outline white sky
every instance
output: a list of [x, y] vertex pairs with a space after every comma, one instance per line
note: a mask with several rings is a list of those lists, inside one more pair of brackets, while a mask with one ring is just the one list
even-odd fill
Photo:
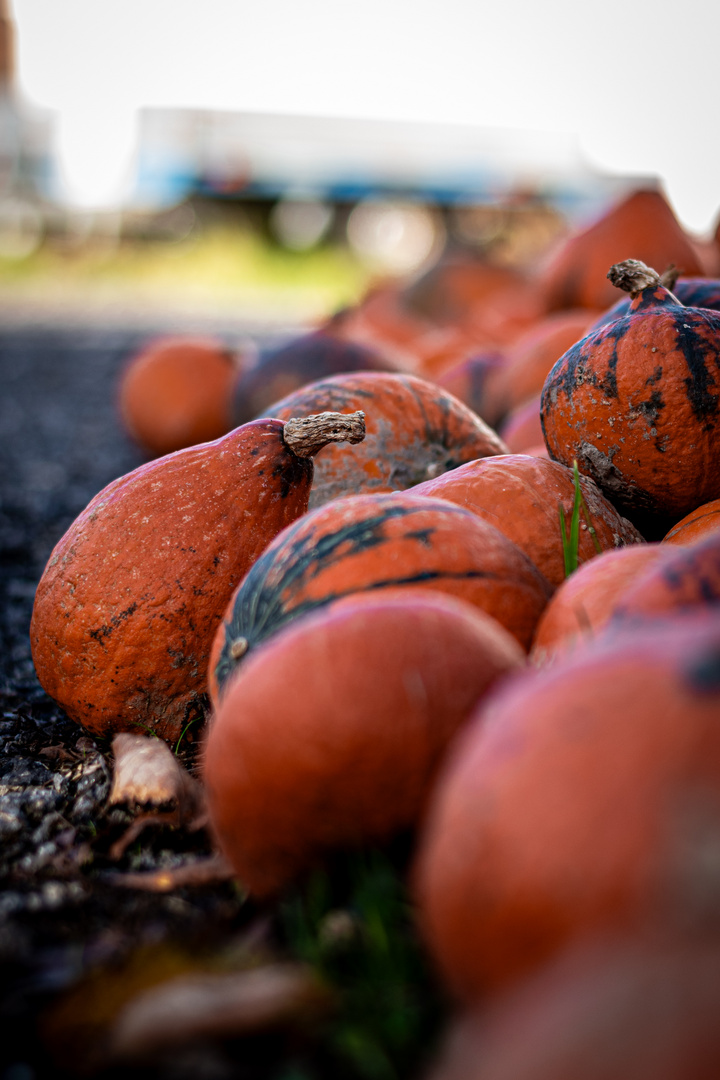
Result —
[[18, 71], [21, 88], [30, 101], [58, 111], [69, 169], [83, 170], [89, 186], [112, 188], [123, 151], [132, 141], [134, 111], [141, 106], [179, 106], [454, 123], [576, 133], [589, 164], [611, 172], [659, 175], [682, 222], [698, 233], [708, 230], [720, 210], [720, 135], [716, 107], [720, 4], [715, 0], [586, 3], [581, 0], [405, 0], [177, 0], [9, 0], [18, 30]]

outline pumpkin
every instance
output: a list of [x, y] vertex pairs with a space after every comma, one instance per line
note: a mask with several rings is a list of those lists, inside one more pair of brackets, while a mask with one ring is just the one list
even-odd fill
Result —
[[337, 314], [331, 321], [332, 333], [344, 339], [378, 351], [391, 360], [399, 368], [425, 376], [431, 376], [475, 351], [481, 342], [457, 325], [440, 325], [411, 311], [403, 302], [399, 286], [388, 284], [372, 289], [360, 303]]
[[492, 619], [461, 601], [429, 591], [361, 598], [330, 606], [287, 628], [257, 649], [235, 676], [214, 717], [205, 745], [204, 772], [213, 831], [242, 883], [255, 897], [274, 893], [332, 849], [376, 842], [415, 824], [424, 807], [440, 759], [448, 743], [480, 697], [501, 676], [523, 664], [523, 654], [516, 642]]
[[720, 532], [714, 531], [693, 544], [685, 546], [670, 547], [666, 556], [642, 575], [622, 596], [614, 612], [616, 619], [651, 619], [658, 616], [695, 614], [704, 609], [716, 614], [720, 602]]
[[[720, 280], [704, 278], [679, 278], [674, 271], [660, 274], [660, 281], [684, 306], [704, 308], [716, 311], [720, 309]], [[590, 328], [590, 332], [615, 321], [629, 313], [632, 300], [629, 296], [616, 301]]]
[[578, 307], [603, 309], [614, 303], [615, 296], [606, 279], [607, 267], [627, 258], [630, 253], [647, 264], [664, 268], [672, 263], [686, 275], [703, 275], [703, 267], [685, 233], [664, 196], [657, 190], [637, 190], [624, 198], [587, 229], [573, 235], [563, 242], [542, 270], [541, 285], [548, 310]]
[[537, 322], [513, 343], [506, 353], [506, 363], [493, 379], [491, 390], [491, 414], [504, 416], [514, 408], [541, 392], [548, 374], [558, 359], [574, 344], [586, 334], [593, 320], [593, 313], [585, 309], [579, 309], [554, 313]]
[[581, 644], [591, 642], [608, 622], [626, 591], [647, 571], [669, 557], [669, 553], [658, 544], [640, 544], [603, 552], [570, 575], [558, 588], [539, 620], [531, 652], [533, 662], [540, 665], [551, 659], [555, 661]]
[[[565, 565], [559, 513], [561, 509], [568, 535], [575, 494], [573, 471], [555, 462], [524, 454], [491, 457], [467, 463], [448, 473], [411, 488], [413, 494], [446, 499], [471, 511], [497, 528], [523, 551], [553, 587], [557, 587], [565, 578]], [[642, 542], [642, 537], [631, 523], [622, 518], [588, 478], [580, 477], [580, 486], [588, 518], [580, 517], [578, 557], [582, 563], [597, 554], [597, 545], [602, 550]]]
[[99, 735], [118, 730], [150, 730], [168, 739], [176, 739], [187, 722], [202, 712], [208, 655], [216, 628], [234, 588], [274, 535], [305, 511], [312, 478], [312, 455], [330, 438], [362, 438], [361, 417], [331, 417], [289, 422], [262, 420], [240, 427], [218, 440], [182, 450], [149, 463], [112, 482], [93, 499], [55, 546], [37, 589], [31, 624], [32, 656], [41, 685], [73, 719]]
[[694, 941], [611, 939], [582, 943], [534, 977], [484, 1008], [473, 1009], [454, 1024], [436, 1066], [427, 1080], [579, 1080], [712, 1080], [720, 1074], [720, 1039], [718, 1035], [718, 1002], [720, 998], [720, 953], [716, 938], [706, 935]]
[[611, 635], [538, 673], [519, 675], [482, 704], [457, 739], [435, 787], [414, 873], [421, 930], [450, 988], [463, 999], [476, 1000], [490, 988], [511, 984], [543, 965], [571, 943], [593, 933], [646, 929], [655, 920], [665, 927], [687, 914], [677, 889], [696, 890], [700, 883], [679, 876], [711, 825], [717, 833], [720, 768], [720, 618], [658, 624]]
[[402, 493], [345, 497], [313, 511], [281, 533], [256, 562], [233, 595], [213, 643], [209, 671], [209, 688], [214, 700], [245, 656], [291, 621], [352, 594], [394, 588], [441, 590], [469, 601], [498, 620], [526, 649], [551, 591], [546, 581], [525, 555], [495, 527], [447, 501]]
[[620, 287], [634, 295], [629, 314], [582, 339], [559, 359], [547, 378], [542, 394], [541, 415], [546, 443], [551, 457], [568, 465], [576, 458], [581, 470], [594, 478], [607, 497], [652, 539], [661, 537], [670, 523], [695, 509], [699, 504], [720, 496], [720, 313], [685, 307], [660, 283], [657, 273], [633, 259], [611, 268], [610, 274]]
[[348, 449], [345, 458], [329, 446], [317, 459], [309, 507], [315, 508], [339, 496], [402, 490], [472, 459], [505, 452], [505, 445], [488, 425], [454, 397], [431, 383], [413, 376], [378, 372], [344, 374], [315, 382], [274, 404], [270, 413], [279, 418], [300, 417], [326, 410], [339, 412], [364, 411], [367, 418], [367, 434], [363, 445]]
[[266, 410], [273, 403], [311, 382], [347, 371], [383, 371], [394, 370], [394, 365], [375, 350], [339, 339], [326, 332], [318, 331], [295, 339], [277, 348], [261, 353], [256, 363], [242, 370], [235, 382], [233, 392], [233, 410], [234, 426], [245, 423], [252, 419], [275, 414]]
[[494, 425], [501, 417], [501, 411], [496, 407], [493, 386], [499, 375], [499, 370], [505, 362], [503, 354], [494, 350], [485, 350], [465, 358], [440, 372], [435, 378], [435, 383], [461, 401], [489, 424]]
[[405, 308], [440, 325], [463, 326], [476, 336], [477, 341], [501, 344], [512, 341], [530, 324], [542, 315], [543, 307], [536, 287], [519, 269], [464, 255], [453, 254], [444, 257], [402, 291], [401, 298]]
[[675, 545], [683, 545], [695, 542], [720, 529], [720, 499], [716, 499], [702, 505], [682, 519], [661, 539], [663, 543]]
[[122, 420], [129, 433], [149, 455], [158, 456], [199, 443], [213, 440], [225, 434], [234, 426], [231, 417], [232, 387], [241, 362], [221, 341], [178, 337], [168, 337], [151, 342], [130, 359], [121, 376], [119, 390], [119, 404]]
[[505, 418], [499, 427], [498, 432], [512, 454], [527, 453], [529, 449], [541, 446], [545, 449], [544, 439], [540, 417], [540, 396], [539, 394], [513, 409]]

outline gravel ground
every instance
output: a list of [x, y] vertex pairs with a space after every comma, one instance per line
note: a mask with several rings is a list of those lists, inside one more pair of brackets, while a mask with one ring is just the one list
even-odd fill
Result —
[[[141, 463], [142, 456], [123, 432], [115, 412], [115, 388], [121, 363], [147, 338], [147, 331], [33, 327], [0, 329], [0, 362], [3, 392], [0, 401], [0, 589], [2, 593], [0, 674], [0, 1075], [6, 1080], [79, 1075], [88, 1070], [75, 1048], [45, 1035], [58, 1001], [92, 971], [118, 964], [143, 946], [154, 950], [181, 938], [185, 944], [200, 936], [227, 934], [247, 918], [233, 883], [173, 891], [172, 896], [117, 887], [113, 874], [168, 868], [209, 853], [207, 836], [168, 828], [153, 827], [121, 857], [111, 858], [110, 849], [132, 820], [126, 809], [107, 809], [111, 764], [108, 746], [95, 743], [42, 692], [31, 661], [28, 631], [35, 588], [53, 545], [84, 506], [106, 483]], [[192, 1065], [194, 1075], [233, 1076], [210, 1055]], [[168, 1064], [148, 1075], [182, 1076], [185, 1071]], [[192, 768], [191, 747], [185, 761]]]

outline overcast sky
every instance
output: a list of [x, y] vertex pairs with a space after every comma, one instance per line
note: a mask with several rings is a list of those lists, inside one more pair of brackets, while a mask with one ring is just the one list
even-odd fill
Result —
[[134, 111], [143, 106], [184, 106], [336, 116], [435, 121], [576, 134], [589, 165], [612, 172], [659, 175], [683, 223], [698, 232], [708, 230], [720, 210], [720, 144], [716, 107], [720, 4], [704, 0], [585, 3], [580, 0], [474, 0], [363, 0], [358, 4], [337, 0], [61, 0], [9, 0], [18, 30], [18, 73], [23, 94], [39, 105], [58, 110], [67, 154], [82, 158], [87, 176], [109, 174], [132, 138]]

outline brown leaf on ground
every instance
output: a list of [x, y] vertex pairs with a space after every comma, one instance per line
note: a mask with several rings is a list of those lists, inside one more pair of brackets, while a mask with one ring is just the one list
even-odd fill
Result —
[[105, 879], [114, 885], [154, 892], [169, 892], [179, 888], [201, 886], [219, 883], [230, 880], [235, 876], [232, 866], [221, 854], [215, 854], [210, 856], [194, 860], [175, 867], [145, 872], [111, 873], [105, 875]]
[[204, 815], [204, 798], [201, 785], [194, 780], [173, 754], [168, 745], [160, 739], [122, 732], [114, 737], [112, 747], [115, 763], [112, 787], [109, 798], [109, 805], [121, 804], [148, 807], [174, 806], [177, 811], [177, 824], [183, 826]]
[[242, 972], [227, 974], [193, 974], [176, 978], [141, 993], [126, 1005], [116, 1020], [110, 1035], [111, 1056], [117, 1060], [144, 1059], [179, 1045], [214, 1038], [230, 1038], [303, 1020], [326, 1010], [331, 1003], [330, 990], [306, 967], [289, 963], [277, 963]]

